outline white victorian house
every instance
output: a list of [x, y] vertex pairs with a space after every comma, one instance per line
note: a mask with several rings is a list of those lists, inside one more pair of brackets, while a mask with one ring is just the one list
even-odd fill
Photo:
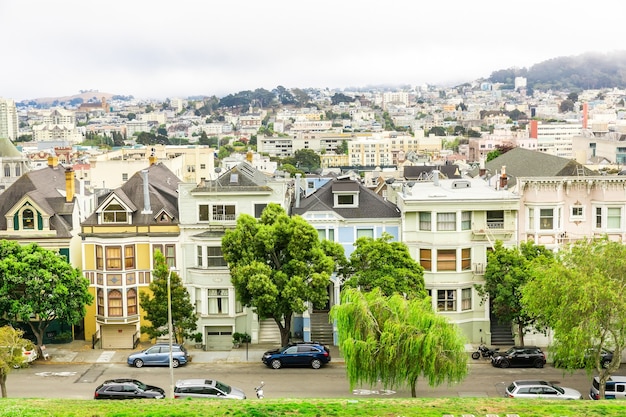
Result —
[[225, 230], [236, 227], [237, 216], [244, 213], [259, 219], [264, 208], [270, 203], [280, 204], [287, 211], [292, 182], [289, 178], [274, 178], [260, 172], [246, 161], [226, 171], [215, 180], [202, 180], [199, 184], [182, 182], [179, 186], [180, 240], [182, 260], [179, 271], [188, 290], [198, 318], [198, 329], [202, 336], [202, 342], [206, 350], [228, 350], [232, 348], [234, 332], [250, 334], [253, 343], [280, 343], [280, 334], [274, 321], [259, 322], [257, 315], [237, 302], [228, 267], [222, 255], [221, 243]]

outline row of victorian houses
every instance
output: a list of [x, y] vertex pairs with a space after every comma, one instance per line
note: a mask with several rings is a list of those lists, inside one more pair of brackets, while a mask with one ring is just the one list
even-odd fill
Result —
[[[626, 176], [602, 176], [569, 159], [516, 148], [485, 164], [473, 172], [461, 172], [457, 166], [410, 166], [386, 176], [380, 173], [373, 187], [365, 187], [358, 177], [348, 176], [291, 178], [264, 174], [245, 161], [211, 178], [183, 181], [152, 154], [143, 167], [118, 188], [92, 194], [69, 166], [65, 167], [53, 156], [45, 168], [24, 173], [0, 195], [0, 230], [3, 237], [23, 243], [36, 242], [67, 257], [88, 278], [95, 303], [87, 307], [84, 323], [72, 328], [75, 338], [92, 341], [95, 349], [133, 348], [146, 337], [139, 332], [143, 321], [139, 294], [147, 290], [152, 278], [153, 256], [158, 249], [165, 255], [168, 265], [182, 277], [198, 316], [197, 326], [205, 350], [231, 349], [233, 332], [248, 333], [254, 343], [280, 343], [277, 325], [257, 316], [252, 309], [243, 306], [238, 302], [220, 246], [225, 230], [235, 227], [238, 215], [245, 213], [258, 218], [269, 203], [277, 203], [293, 215], [300, 215], [318, 231], [320, 238], [340, 243], [349, 257], [359, 236], [378, 238], [386, 233], [407, 245], [413, 258], [423, 266], [426, 286], [434, 309], [461, 327], [469, 343], [513, 343], [510, 332], [501, 340], [496, 338], [497, 318], [490, 315], [489, 304], [480, 298], [474, 285], [483, 283], [487, 255], [497, 239], [509, 247], [529, 239], [554, 250], [575, 239], [606, 235], [621, 242], [626, 238]], [[328, 321], [329, 308], [338, 302], [342, 283], [334, 276], [328, 286], [329, 302], [324, 309], [306, 311], [294, 319], [292, 337], [338, 344], [336, 330]], [[46, 336], [53, 341], [56, 332], [63, 332], [64, 323], [57, 323]]]

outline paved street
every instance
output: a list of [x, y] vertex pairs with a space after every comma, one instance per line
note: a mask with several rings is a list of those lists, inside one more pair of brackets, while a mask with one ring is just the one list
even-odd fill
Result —
[[[357, 387], [356, 395], [350, 388], [346, 376], [345, 364], [337, 361], [319, 370], [307, 368], [286, 368], [278, 370], [270, 369], [261, 364], [260, 356], [248, 363], [208, 362], [195, 362], [174, 370], [174, 380], [188, 378], [211, 378], [220, 380], [243, 389], [249, 397], [254, 397], [254, 386], [266, 381], [265, 394], [267, 398], [293, 397], [319, 397], [323, 398], [354, 397], [365, 395], [381, 395], [382, 386], [370, 387]], [[99, 362], [91, 363], [77, 362], [61, 363], [36, 361], [31, 367], [12, 371], [7, 380], [8, 396], [13, 397], [51, 397], [91, 399], [96, 386], [106, 379], [125, 377], [138, 379], [144, 382], [163, 387], [169, 394], [170, 376], [168, 367], [146, 367], [138, 369], [119, 362]], [[463, 382], [450, 386], [445, 385], [435, 388], [427, 387], [424, 380], [418, 381], [418, 396], [425, 397], [457, 396], [462, 397], [487, 397], [500, 396], [502, 387], [516, 379], [539, 379], [551, 381], [580, 391], [587, 399], [591, 379], [581, 370], [569, 375], [550, 366], [540, 369], [529, 368], [505, 369], [493, 368], [487, 360], [470, 361], [470, 373]], [[409, 397], [410, 393], [406, 390], [397, 390], [391, 397]], [[626, 374], [624, 368], [621, 373]]]

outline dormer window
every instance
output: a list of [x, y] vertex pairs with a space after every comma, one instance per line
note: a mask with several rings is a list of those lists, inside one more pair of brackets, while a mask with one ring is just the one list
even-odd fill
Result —
[[358, 208], [359, 197], [359, 186], [356, 182], [348, 180], [339, 180], [332, 184], [333, 202], [335, 208]]
[[25, 209], [22, 213], [22, 229], [25, 230], [32, 230], [35, 228], [34, 213], [31, 209]]
[[354, 195], [338, 195], [337, 198], [337, 205], [353, 205], [354, 203]]
[[125, 208], [115, 201], [106, 206], [102, 213], [102, 219], [103, 223], [128, 223], [128, 214]]

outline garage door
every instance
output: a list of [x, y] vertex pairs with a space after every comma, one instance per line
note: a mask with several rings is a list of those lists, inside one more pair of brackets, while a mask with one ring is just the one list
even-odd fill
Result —
[[135, 325], [104, 325], [100, 327], [101, 335], [101, 345], [102, 349], [115, 349], [120, 348], [133, 349], [133, 336], [137, 330]]
[[213, 327], [206, 327], [206, 350], [231, 350], [233, 345], [232, 334], [232, 327], [228, 326], [219, 327], [218, 325]]

